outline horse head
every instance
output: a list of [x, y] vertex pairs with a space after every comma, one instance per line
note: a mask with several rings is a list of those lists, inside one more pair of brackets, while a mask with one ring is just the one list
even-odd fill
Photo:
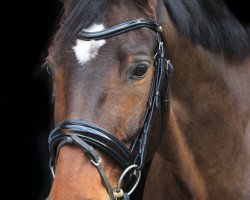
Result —
[[[172, 66], [166, 58], [161, 37], [161, 27], [156, 20], [156, 6], [154, 1], [65, 1], [65, 10], [62, 23], [53, 40], [47, 60], [48, 66], [53, 75], [54, 87], [54, 116], [55, 128], [49, 136], [50, 150], [52, 154], [51, 168], [55, 177], [50, 195], [51, 199], [114, 199], [130, 195], [138, 185], [144, 165], [150, 162], [165, 131], [165, 124], [168, 107], [168, 80], [172, 72]], [[150, 146], [147, 151], [146, 145]]]

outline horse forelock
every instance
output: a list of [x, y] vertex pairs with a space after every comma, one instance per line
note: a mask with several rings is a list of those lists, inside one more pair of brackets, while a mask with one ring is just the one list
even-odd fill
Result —
[[[105, 15], [107, 14], [112, 16], [113, 19], [114, 17], [112, 14], [112, 6], [117, 5], [116, 8], [121, 10], [122, 13], [123, 9], [123, 5], [132, 5], [131, 9], [136, 8], [140, 8], [146, 12], [147, 8], [143, 8], [145, 3], [146, 6], [146, 1], [138, 0], [101, 0], [86, 0], [82, 1], [78, 0], [69, 0], [64, 3], [64, 11], [61, 19], [61, 23], [60, 31], [63, 38], [69, 39], [75, 36], [83, 29], [89, 28], [91, 26], [95, 23], [102, 23]], [[127, 19], [129, 19], [130, 13], [127, 13]], [[122, 5], [122, 1], [124, 4]]]
[[102, 22], [103, 16], [106, 11], [110, 5], [111, 5], [116, 1], [112, 0], [86, 0], [82, 1], [76, 0], [72, 0], [68, 2], [70, 3], [65, 3], [64, 6], [64, 12], [61, 21], [60, 33], [62, 38], [66, 40], [71, 40], [78, 34], [80, 30], [88, 28], [94, 24], [94, 23], [98, 23], [97, 24]]

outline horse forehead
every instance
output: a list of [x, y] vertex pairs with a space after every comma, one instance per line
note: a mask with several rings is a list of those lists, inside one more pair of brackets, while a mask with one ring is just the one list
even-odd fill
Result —
[[[73, 47], [73, 50], [78, 61], [81, 65], [82, 65], [94, 59], [98, 54], [99, 49], [106, 44], [106, 40], [102, 39], [103, 40], [93, 40], [87, 41], [78, 39], [77, 38], [76, 43]], [[90, 32], [94, 32], [104, 30], [105, 27], [104, 24], [98, 24], [94, 23], [93, 25], [86, 29], [83, 29], [83, 31]]]

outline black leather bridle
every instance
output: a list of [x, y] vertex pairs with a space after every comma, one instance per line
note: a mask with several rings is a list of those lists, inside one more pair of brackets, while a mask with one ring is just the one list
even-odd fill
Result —
[[[163, 44], [161, 37], [161, 27], [153, 21], [146, 19], [135, 19], [106, 29], [102, 31], [94, 32], [80, 32], [77, 36], [78, 39], [85, 40], [99, 40], [111, 37], [136, 29], [145, 27], [157, 32], [158, 44], [155, 54], [155, 64], [153, 78], [143, 125], [142, 130], [130, 149], [129, 149], [119, 140], [113, 134], [94, 124], [86, 121], [70, 120], [64, 122], [53, 129], [48, 139], [51, 156], [50, 166], [54, 177], [54, 168], [56, 163], [57, 155], [61, 147], [66, 144], [74, 144], [78, 146], [87, 154], [91, 161], [97, 168], [112, 200], [117, 199], [129, 199], [129, 195], [133, 192], [139, 181], [141, 175], [141, 171], [144, 167], [147, 142], [150, 129], [154, 113], [156, 107], [161, 107], [162, 111], [161, 124], [161, 136], [165, 130], [166, 117], [168, 113], [169, 101], [169, 80], [172, 74], [173, 68], [169, 60], [166, 59]], [[117, 188], [113, 189], [110, 185], [105, 174], [102, 169], [101, 163], [101, 159], [94, 148], [106, 153], [116, 160], [120, 167], [124, 171], [119, 181]], [[129, 192], [121, 191], [121, 183], [125, 177], [136, 177], [131, 185], [126, 185]]]

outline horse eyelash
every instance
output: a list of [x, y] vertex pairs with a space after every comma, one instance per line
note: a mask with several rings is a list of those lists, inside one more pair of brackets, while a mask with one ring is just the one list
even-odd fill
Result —
[[[53, 74], [50, 63], [47, 61], [46, 61], [42, 64], [41, 68], [42, 66], [42, 69], [46, 69], [48, 74], [53, 78]], [[55, 98], [55, 91], [54, 84], [52, 84], [51, 100], [52, 106], [54, 104]]]

